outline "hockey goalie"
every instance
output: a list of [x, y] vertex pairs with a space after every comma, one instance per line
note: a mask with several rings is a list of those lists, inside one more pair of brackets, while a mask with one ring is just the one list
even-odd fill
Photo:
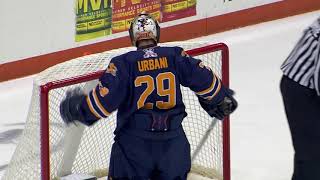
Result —
[[97, 86], [86, 95], [81, 89], [75, 89], [68, 91], [66, 96], [60, 105], [60, 112], [63, 119], [67, 124], [79, 121], [87, 126], [91, 126], [100, 119], [108, 117], [113, 111], [118, 110], [117, 117], [117, 125], [115, 131], [115, 141], [112, 147], [108, 178], [114, 180], [146, 180], [150, 179], [169, 180], [186, 180], [191, 167], [190, 146], [181, 124], [183, 120], [187, 115], [181, 94], [180, 85], [190, 88], [196, 94], [203, 109], [212, 117], [222, 120], [226, 116], [232, 113], [237, 107], [237, 102], [233, 96], [233, 91], [225, 87], [212, 70], [204, 65], [201, 61], [187, 55], [181, 47], [157, 47], [160, 35], [160, 28], [156, 20], [146, 13], [141, 13], [132, 21], [129, 33], [133, 45], [137, 47], [137, 51], [132, 51], [113, 58], [104, 73], [100, 78]]

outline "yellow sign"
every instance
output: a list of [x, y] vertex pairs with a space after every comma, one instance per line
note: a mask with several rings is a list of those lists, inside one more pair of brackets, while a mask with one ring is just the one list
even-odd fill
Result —
[[76, 0], [76, 34], [75, 38], [76, 42], [82, 41], [99, 37], [106, 36], [111, 34], [111, 21], [112, 13], [111, 4], [111, 0]]

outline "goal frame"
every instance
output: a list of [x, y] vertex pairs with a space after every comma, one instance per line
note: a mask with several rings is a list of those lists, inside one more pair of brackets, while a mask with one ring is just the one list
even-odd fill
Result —
[[[49, 82], [45, 84], [40, 86], [40, 117], [41, 115], [40, 124], [40, 133], [41, 165], [41, 180], [50, 180], [50, 160], [49, 121], [49, 92], [54, 89], [83, 82], [97, 79], [103, 74], [104, 70], [101, 70], [96, 72], [70, 78]], [[195, 56], [217, 51], [221, 51], [222, 60], [222, 81], [225, 87], [229, 87], [229, 50], [227, 45], [223, 43], [218, 43], [186, 51], [187, 54], [191, 56]], [[223, 134], [223, 143], [222, 141], [223, 149], [223, 174], [224, 180], [231, 180], [230, 165], [230, 122], [229, 116], [224, 119], [223, 124], [222, 130]]]

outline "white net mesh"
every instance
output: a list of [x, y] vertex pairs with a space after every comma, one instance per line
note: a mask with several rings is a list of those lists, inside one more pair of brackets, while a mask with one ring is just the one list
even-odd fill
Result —
[[[111, 148], [113, 141], [116, 118], [116, 113], [113, 113], [109, 118], [101, 120], [92, 127], [83, 127], [82, 125], [66, 127], [63, 123], [59, 113], [59, 105], [65, 94], [68, 89], [78, 86], [87, 89], [92, 86], [92, 83], [84, 82], [77, 84], [63, 87], [51, 90], [49, 93], [49, 107], [41, 107], [49, 109], [49, 127], [50, 163], [50, 178], [54, 179], [67, 173], [79, 173], [94, 174], [98, 176], [105, 176], [108, 168]], [[4, 175], [3, 180], [28, 180], [41, 179], [40, 131], [40, 86], [55, 81], [59, 81], [68, 78], [72, 78], [105, 69], [111, 58], [136, 48], [130, 47], [82, 57], [63, 63], [57, 65], [42, 72], [35, 78], [32, 99], [25, 128], [11, 161]], [[222, 123], [219, 121], [216, 125], [209, 133], [208, 137], [201, 146], [199, 153], [194, 159], [192, 168], [192, 172], [213, 179], [223, 180], [223, 142]], [[190, 143], [192, 153], [195, 151], [209, 127], [212, 120], [200, 106], [196, 97], [193, 92], [186, 88], [182, 87], [183, 98], [188, 116], [183, 122], [183, 125]], [[211, 67], [220, 78], [222, 77], [222, 56], [221, 51], [216, 51], [195, 57], [202, 60], [207, 66]], [[187, 50], [206, 46], [208, 43], [196, 42], [174, 42], [162, 44], [170, 46], [179, 46]]]

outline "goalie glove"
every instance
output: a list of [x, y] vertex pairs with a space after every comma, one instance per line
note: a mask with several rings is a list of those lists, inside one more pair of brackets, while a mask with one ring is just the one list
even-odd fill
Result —
[[200, 97], [198, 97], [199, 99], [200, 104], [205, 111], [212, 117], [214, 117], [220, 120], [223, 120], [224, 117], [229, 115], [233, 112], [234, 112], [238, 105], [237, 101], [233, 98], [234, 92], [234, 91], [230, 89], [226, 89], [225, 94], [225, 96], [220, 102], [216, 103], [211, 100], [207, 100]]
[[75, 89], [67, 91], [66, 96], [62, 101], [60, 104], [60, 114], [62, 118], [62, 119], [68, 126], [70, 123], [74, 123], [76, 120], [80, 121], [83, 119], [80, 107], [81, 106], [81, 102], [86, 96], [83, 91], [79, 88], [75, 88]]

